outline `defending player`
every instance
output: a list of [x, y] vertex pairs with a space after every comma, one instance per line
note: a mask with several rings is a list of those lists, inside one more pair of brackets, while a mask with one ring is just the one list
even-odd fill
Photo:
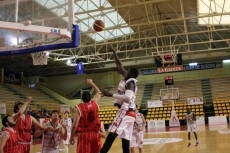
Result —
[[[139, 72], [138, 70], [134, 68], [130, 68], [127, 72], [127, 74], [125, 78], [126, 82], [123, 85], [123, 89], [125, 89], [125, 94], [123, 95], [117, 94], [113, 94], [109, 92], [106, 90], [101, 90], [102, 93], [106, 96], [115, 98], [122, 102], [121, 106], [116, 115], [113, 122], [109, 128], [109, 133], [101, 150], [100, 153], [107, 153], [110, 149], [114, 141], [117, 136], [122, 139], [122, 148], [124, 153], [129, 153], [130, 151], [130, 140], [132, 136], [132, 131], [136, 115], [132, 109], [130, 109], [130, 104], [135, 104], [135, 98], [136, 98], [135, 94], [137, 90], [136, 82], [137, 82], [136, 78], [138, 77]], [[131, 80], [132, 81], [127, 81], [127, 80]]]
[[[38, 137], [42, 135], [43, 133], [42, 149], [41, 153], [58, 153], [60, 152], [60, 148], [61, 140], [66, 140], [67, 138], [67, 130], [65, 125], [61, 125], [59, 122], [59, 114], [57, 110], [53, 110], [51, 114], [51, 121], [44, 123], [43, 126], [47, 126], [49, 128], [45, 130], [41, 129], [35, 132], [34, 137]], [[53, 128], [54, 130], [49, 130]]]
[[61, 120], [61, 124], [66, 126], [67, 130], [67, 139], [62, 141], [64, 142], [63, 143], [65, 147], [65, 152], [68, 153], [68, 149], [70, 144], [69, 142], [70, 142], [71, 129], [72, 125], [72, 120], [73, 119], [69, 118], [69, 113], [67, 110], [64, 114], [64, 118]]
[[35, 118], [29, 115], [23, 113], [26, 112], [18, 113], [18, 112], [21, 108], [22, 107], [26, 107], [29, 102], [31, 102], [32, 98], [33, 97], [27, 97], [26, 101], [25, 103], [19, 102], [15, 103], [14, 108], [14, 113], [16, 113], [12, 115], [14, 121], [16, 121], [16, 124], [14, 128], [18, 133], [18, 140], [19, 138], [18, 146], [18, 150], [22, 153], [30, 153], [31, 136], [32, 130], [32, 124], [39, 127], [40, 128], [46, 128], [48, 127], [43, 127]]
[[190, 133], [193, 132], [196, 140], [196, 146], [198, 146], [198, 140], [196, 130], [197, 130], [196, 119], [195, 114], [192, 112], [191, 112], [190, 108], [187, 108], [187, 114], [185, 114], [185, 119], [187, 123], [188, 137], [189, 142], [188, 145], [189, 148], [191, 144], [190, 141]]
[[19, 110], [13, 117], [9, 115], [5, 116], [2, 120], [2, 123], [5, 127], [1, 136], [0, 141], [0, 153], [8, 153], [15, 152], [16, 149], [18, 151], [15, 153], [23, 153], [18, 148], [18, 143], [19, 139], [18, 137], [18, 133], [14, 128], [16, 124], [15, 118], [16, 118], [23, 114], [25, 111], [28, 104], [31, 100], [27, 100], [21, 107]]
[[[133, 128], [133, 132], [132, 137], [130, 142], [131, 152], [131, 153], [135, 153], [134, 148], [134, 147], [138, 147], [139, 151], [139, 153], [142, 153], [142, 149], [144, 136], [144, 131], [146, 124], [145, 118], [144, 118], [143, 114], [139, 113], [137, 109], [136, 108], [136, 117]], [[137, 104], [136, 107], [137, 108]]]
[[10, 115], [5, 116], [2, 120], [2, 123], [5, 128], [4, 129], [1, 136], [0, 137], [0, 153], [11, 153], [15, 152], [16, 153], [21, 153], [18, 150], [18, 135], [17, 131], [12, 127], [14, 127], [16, 123]]
[[89, 92], [83, 92], [82, 96], [82, 100], [83, 102], [76, 105], [76, 115], [75, 120], [72, 127], [71, 133], [70, 144], [74, 144], [75, 142], [74, 137], [76, 130], [78, 133], [77, 149], [76, 152], [79, 153], [99, 153], [101, 147], [100, 144], [100, 137], [101, 139], [99, 132], [101, 128], [101, 122], [100, 122], [98, 114], [99, 108], [98, 104], [97, 104], [101, 97], [100, 91], [96, 85], [95, 85], [91, 79], [87, 79], [87, 83], [95, 90], [95, 95], [92, 100]]

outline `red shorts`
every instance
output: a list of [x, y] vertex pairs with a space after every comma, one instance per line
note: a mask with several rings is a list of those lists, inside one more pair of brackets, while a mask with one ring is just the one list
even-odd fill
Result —
[[19, 152], [22, 153], [30, 153], [30, 145], [31, 147], [30, 143], [28, 144], [20, 144], [20, 143], [19, 141], [18, 148]]
[[99, 133], [97, 132], [80, 132], [78, 133], [77, 144], [77, 153], [99, 153], [101, 148], [101, 144], [100, 139], [101, 139]]

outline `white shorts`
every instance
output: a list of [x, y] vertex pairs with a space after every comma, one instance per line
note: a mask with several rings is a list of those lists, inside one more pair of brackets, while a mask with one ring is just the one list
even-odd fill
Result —
[[67, 139], [65, 140], [63, 140], [63, 144], [66, 145], [70, 144], [69, 140], [70, 142], [70, 138], [71, 132], [67, 132]]
[[197, 131], [197, 127], [196, 123], [192, 123], [194, 124], [188, 124], [187, 127], [188, 132], [196, 132]]
[[124, 110], [118, 110], [118, 111], [115, 118], [114, 119], [114, 120], [108, 130], [110, 132], [115, 133], [117, 134], [119, 138], [123, 138], [127, 140], [131, 140], [132, 135], [133, 127], [135, 121], [135, 117], [130, 116], [126, 115], [126, 111]]
[[137, 133], [133, 133], [132, 136], [130, 143], [130, 147], [132, 148], [135, 147], [142, 148], [143, 144], [144, 135], [143, 131], [141, 131]]

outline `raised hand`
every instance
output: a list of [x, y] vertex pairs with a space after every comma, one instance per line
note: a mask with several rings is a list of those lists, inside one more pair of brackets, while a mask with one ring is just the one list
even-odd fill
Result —
[[93, 80], [91, 79], [87, 79], [87, 84], [91, 85], [92, 83], [93, 85]]
[[27, 97], [26, 100], [26, 102], [31, 102], [32, 101], [32, 97]]
[[108, 44], [107, 46], [109, 50], [115, 52], [115, 50], [111, 44]]
[[100, 90], [102, 95], [109, 97], [112, 97], [113, 94], [111, 93], [106, 89], [102, 89]]

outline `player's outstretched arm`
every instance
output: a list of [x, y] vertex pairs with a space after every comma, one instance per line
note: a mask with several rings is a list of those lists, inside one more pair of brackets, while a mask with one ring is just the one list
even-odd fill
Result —
[[31, 116], [32, 121], [32, 125], [33, 124], [43, 130], [45, 130], [49, 127], [45, 125], [47, 124], [40, 124], [35, 118]]
[[123, 66], [115, 50], [111, 44], [108, 44], [108, 49], [113, 52], [114, 58], [115, 58], [115, 62], [119, 72], [120, 73], [125, 77], [126, 77], [127, 73], [127, 72]]
[[93, 100], [93, 101], [98, 102], [99, 102], [99, 101], [101, 97], [101, 93], [99, 89], [96, 85], [92, 80], [93, 79], [87, 79], [87, 84], [89, 84], [94, 90], [96, 94], [94, 95]]
[[[45, 131], [45, 129], [41, 129], [37, 130], [34, 134], [35, 139], [36, 138], [41, 136]], [[45, 122], [44, 124], [41, 125], [43, 126], [47, 126]]]
[[6, 143], [9, 138], [9, 134], [7, 132], [3, 132], [0, 137], [0, 153], [4, 153], [3, 149]]
[[101, 89], [101, 93], [105, 96], [109, 97], [113, 97], [114, 98], [122, 101], [126, 103], [130, 103], [132, 98], [134, 94], [134, 92], [130, 90], [126, 90], [124, 95], [117, 94], [113, 94], [109, 92], [109, 91], [105, 89]]
[[18, 112], [17, 113], [12, 115], [12, 117], [14, 121], [18, 119], [17, 118], [21, 116], [23, 114], [24, 114], [25, 111], [28, 104], [32, 101], [32, 97], [27, 97], [25, 102]]
[[76, 116], [73, 124], [72, 125], [71, 133], [70, 140], [70, 144], [73, 145], [74, 145], [75, 142], [74, 137], [75, 134], [77, 130], [78, 125], [80, 118], [80, 114], [78, 109], [76, 107]]

